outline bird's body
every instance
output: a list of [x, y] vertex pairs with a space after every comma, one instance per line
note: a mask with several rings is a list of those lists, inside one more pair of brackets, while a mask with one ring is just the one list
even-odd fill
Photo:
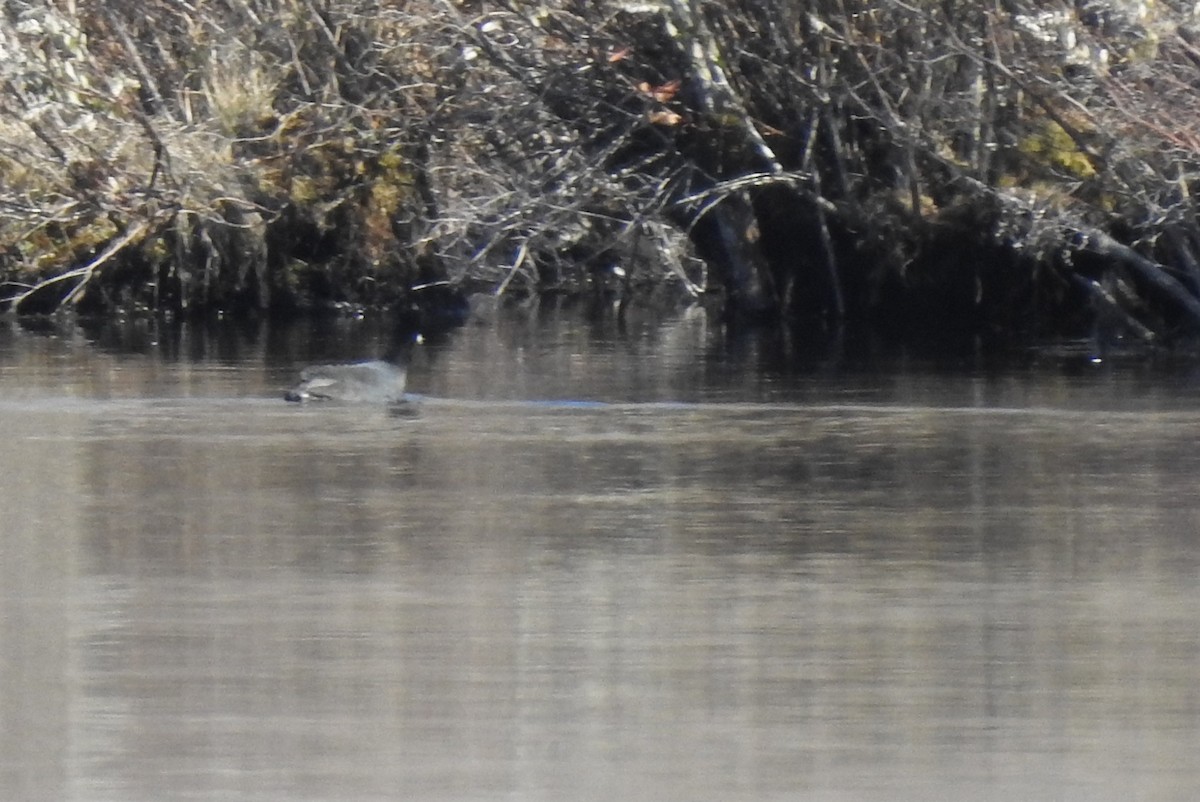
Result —
[[407, 368], [388, 361], [374, 360], [365, 362], [336, 365], [319, 365], [306, 368], [301, 373], [301, 382], [286, 393], [285, 400], [293, 402], [320, 401], [328, 400], [359, 403], [395, 404], [404, 401]]
[[[407, 370], [415, 344], [424, 341], [423, 331], [439, 332], [462, 322], [462, 318], [469, 310], [454, 288], [446, 281], [413, 287], [413, 293], [420, 292], [425, 305], [418, 304], [415, 300], [399, 310], [382, 359], [342, 364], [316, 365], [303, 369], [299, 383], [284, 395], [289, 402], [330, 401], [399, 405], [405, 402]], [[430, 298], [442, 301], [433, 304]]]

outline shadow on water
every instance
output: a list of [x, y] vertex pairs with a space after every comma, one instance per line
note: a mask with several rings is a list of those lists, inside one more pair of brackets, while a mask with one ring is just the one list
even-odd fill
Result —
[[0, 545], [0, 797], [18, 799], [621, 799], [672, 800], [1029, 798], [1188, 799], [1200, 781], [1191, 750], [1200, 733], [1197, 528], [1200, 418], [1187, 369], [1106, 364], [1082, 373], [1031, 357], [1001, 365], [970, 350], [945, 358], [863, 342], [820, 354], [777, 332], [734, 337], [703, 316], [574, 324], [573, 310], [546, 308], [473, 325], [418, 350], [409, 378], [416, 397], [402, 413], [369, 405], [286, 405], [279, 396], [302, 363], [371, 357], [388, 334], [382, 321], [327, 320], [308, 328], [267, 323], [213, 335], [203, 329], [29, 332], [0, 327], [0, 428], [7, 433]]
[[[631, 307], [624, 316], [602, 307], [584, 316], [579, 303], [563, 300], [491, 313], [460, 331], [441, 334], [417, 355], [435, 383], [467, 358], [473, 372], [484, 348], [493, 348], [499, 375], [530, 361], [553, 381], [557, 372], [570, 382], [555, 397], [626, 402], [722, 400], [805, 402], [810, 392], [825, 393], [826, 385], [864, 389], [864, 400], [894, 401], [887, 387], [912, 376], [944, 378], [949, 385], [972, 381], [1045, 383], [1061, 376], [1067, 385], [1113, 386], [1122, 393], [1159, 394], [1165, 382], [1170, 396], [1180, 384], [1195, 384], [1200, 376], [1197, 360], [1187, 354], [1115, 354], [1099, 360], [1085, 341], [1033, 347], [966, 335], [937, 341], [882, 336], [865, 328], [826, 329], [785, 325], [728, 326], [697, 309], [662, 317], [662, 310]], [[159, 321], [145, 318], [126, 321], [23, 319], [0, 326], [0, 354], [18, 346], [68, 363], [72, 354], [83, 361], [101, 354], [117, 360], [151, 359], [160, 363], [241, 366], [256, 361], [267, 370], [296, 370], [307, 363], [365, 360], [385, 355], [395, 320], [387, 315], [328, 315], [306, 319]], [[536, 399], [509, 389], [504, 375], [481, 378], [513, 398]], [[622, 374], [592, 377], [598, 361]], [[588, 362], [589, 371], [561, 370], [570, 361]], [[500, 391], [482, 388], [473, 397], [500, 397]], [[638, 372], [668, 372], [671, 386], [662, 377], [639, 376]], [[866, 392], [872, 383], [882, 387], [878, 393]], [[526, 381], [534, 387], [540, 376]]]

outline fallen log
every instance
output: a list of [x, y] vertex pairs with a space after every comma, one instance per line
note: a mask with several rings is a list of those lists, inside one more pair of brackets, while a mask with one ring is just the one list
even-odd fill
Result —
[[[43, 280], [10, 299], [12, 309], [18, 314], [46, 314], [60, 311], [63, 306], [75, 306], [83, 296], [84, 290], [97, 274], [101, 267], [130, 245], [141, 241], [151, 225], [144, 221], [135, 224], [119, 236], [112, 239], [96, 257], [86, 264]], [[68, 287], [62, 286], [69, 282], [75, 282]]]
[[1195, 329], [1200, 330], [1200, 299], [1193, 295], [1184, 284], [1172, 276], [1167, 267], [1141, 254], [1129, 246], [1121, 243], [1105, 232], [1095, 229], [1088, 229], [1079, 232], [1081, 240], [1079, 250], [1121, 263], [1177, 304], [1187, 315], [1190, 322]]

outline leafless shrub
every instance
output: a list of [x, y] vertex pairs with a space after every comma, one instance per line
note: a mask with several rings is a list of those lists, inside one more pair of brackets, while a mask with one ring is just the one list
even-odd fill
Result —
[[[1033, 3], [824, 0], [675, 0], [530, 3], [523, 0], [424, 0], [400, 4], [366, 0], [8, 1], [2, 23], [0, 238], [16, 304], [77, 302], [102, 293], [96, 278], [121, 262], [141, 267], [103, 291], [148, 303], [262, 305], [311, 299], [384, 302], [415, 282], [448, 279], [501, 293], [601, 286], [627, 291], [635, 279], [670, 280], [692, 295], [719, 293], [729, 309], [750, 314], [804, 312], [832, 319], [869, 312], [896, 287], [948, 292], [968, 311], [1004, 310], [1021, 286], [1038, 299], [1047, 280], [1066, 298], [1078, 284], [1121, 273], [1142, 299], [1128, 313], [1156, 306], [1146, 331], [1200, 325], [1200, 236], [1193, 202], [1199, 135], [1200, 32], [1189, 8], [1161, 2], [1145, 13], [1123, 0]], [[968, 243], [972, 260], [951, 258]]]

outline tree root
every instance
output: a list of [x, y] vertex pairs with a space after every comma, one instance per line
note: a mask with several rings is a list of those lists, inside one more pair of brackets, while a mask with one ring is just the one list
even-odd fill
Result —
[[[52, 313], [60, 311], [65, 307], [75, 307], [82, 298], [88, 285], [98, 274], [101, 268], [128, 247], [141, 242], [151, 227], [150, 221], [143, 221], [135, 224], [120, 235], [111, 240], [97, 256], [87, 264], [43, 280], [8, 300], [16, 313]], [[70, 288], [63, 291], [63, 283], [75, 281]]]

